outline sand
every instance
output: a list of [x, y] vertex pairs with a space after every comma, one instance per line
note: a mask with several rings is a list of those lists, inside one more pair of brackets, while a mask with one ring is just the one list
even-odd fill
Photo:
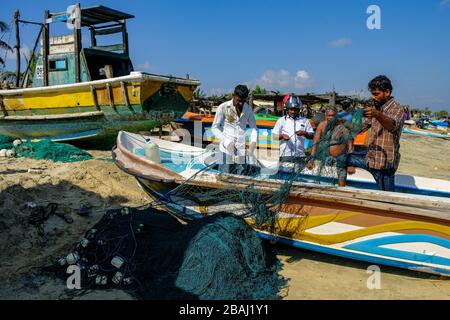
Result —
[[[41, 273], [36, 268], [54, 263], [58, 258], [70, 251], [72, 245], [82, 237], [86, 230], [97, 222], [107, 209], [126, 206], [137, 207], [148, 204], [150, 200], [138, 186], [134, 178], [122, 172], [109, 160], [110, 151], [88, 151], [97, 159], [84, 162], [67, 164], [27, 159], [0, 159], [0, 284], [0, 299], [132, 299], [129, 295], [119, 290], [83, 292], [75, 294], [66, 290], [64, 281]], [[366, 271], [369, 264], [277, 245], [278, 256], [283, 263], [282, 275], [290, 278], [285, 299], [450, 299], [450, 280], [430, 275], [385, 267], [381, 267], [381, 290], [368, 290], [366, 283], [369, 276]], [[399, 172], [433, 178], [450, 179], [450, 141], [419, 136], [403, 135], [401, 147], [402, 159]], [[58, 216], [51, 216], [45, 224], [45, 238], [39, 235], [36, 227], [28, 223], [33, 206], [46, 205], [51, 202], [58, 203], [57, 212], [69, 213], [74, 221], [71, 225]], [[77, 213], [83, 207], [89, 210], [89, 216], [82, 216]], [[27, 173], [30, 168], [40, 169], [43, 173], [35, 174]]]

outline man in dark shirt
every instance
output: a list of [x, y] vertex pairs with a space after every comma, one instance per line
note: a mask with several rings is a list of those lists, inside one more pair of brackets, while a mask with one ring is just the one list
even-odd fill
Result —
[[367, 131], [370, 127], [368, 151], [365, 156], [362, 155], [350, 154], [347, 160], [350, 174], [354, 172], [353, 167], [358, 167], [369, 171], [373, 176], [377, 183], [379, 189], [387, 191], [395, 191], [395, 173], [399, 165], [400, 159], [400, 137], [404, 121], [403, 116], [403, 109], [394, 99], [391, 95], [392, 91], [392, 85], [390, 80], [385, 76], [380, 75], [370, 81], [368, 86], [372, 96], [373, 106], [369, 107], [364, 110], [364, 116], [368, 119], [364, 120], [363, 131]]

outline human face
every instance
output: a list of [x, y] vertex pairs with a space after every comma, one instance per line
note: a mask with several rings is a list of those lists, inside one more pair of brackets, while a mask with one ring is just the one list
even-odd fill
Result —
[[391, 93], [389, 89], [388, 89], [384, 91], [377, 89], [373, 89], [372, 91], [371, 89], [372, 99], [376, 104], [381, 106], [387, 102], [389, 100], [390, 96]]
[[291, 118], [295, 118], [297, 117], [299, 113], [299, 109], [295, 108], [291, 108], [289, 109], [288, 110], [288, 114]]
[[332, 120], [336, 114], [336, 112], [332, 111], [327, 111], [325, 115], [326, 115], [326, 119], [328, 122]]
[[245, 102], [245, 100], [235, 95], [233, 95], [233, 104], [237, 109], [242, 110]]

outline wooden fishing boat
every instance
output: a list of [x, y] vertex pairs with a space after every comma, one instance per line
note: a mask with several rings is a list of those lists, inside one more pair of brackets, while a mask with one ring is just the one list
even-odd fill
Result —
[[[78, 11], [80, 28], [74, 28], [73, 35], [49, 37], [49, 26], [56, 21], [66, 22], [72, 19], [72, 13], [47, 13], [37, 40], [41, 39], [42, 48], [39, 54], [29, 59], [35, 61], [35, 67], [29, 64], [21, 83], [17, 80], [16, 89], [0, 90], [0, 134], [25, 139], [46, 138], [58, 141], [90, 138], [96, 136], [115, 135], [120, 130], [136, 131], [146, 130], [167, 123], [181, 116], [188, 108], [194, 92], [201, 83], [197, 80], [152, 74], [135, 71], [129, 56], [128, 34], [126, 30], [126, 20], [134, 16], [102, 6], [83, 8], [75, 7]], [[122, 43], [113, 45], [97, 45], [97, 37], [112, 34], [121, 34]], [[91, 48], [81, 48], [81, 27], [89, 27], [91, 34]], [[15, 22], [26, 22], [17, 18]]]
[[[247, 216], [246, 221], [255, 228], [262, 238], [274, 239], [291, 246], [373, 263], [450, 276], [450, 196], [445, 197], [440, 193], [428, 195], [417, 195], [378, 191], [294, 181], [290, 189], [288, 199], [281, 207], [281, 212], [277, 213], [274, 231], [263, 227], [256, 228], [252, 218]], [[118, 167], [135, 177], [140, 185], [149, 195], [165, 202], [169, 208], [174, 208], [192, 217], [199, 217], [226, 210], [239, 214], [246, 213], [245, 205], [217, 197], [211, 203], [211, 198], [207, 196], [207, 191], [216, 190], [246, 190], [250, 187], [253, 192], [269, 195], [279, 191], [286, 181], [273, 178], [263, 169], [264, 176], [252, 177], [223, 174], [214, 169], [211, 163], [214, 151], [125, 132], [120, 132], [117, 138], [117, 146], [113, 151], [113, 158]], [[441, 187], [447, 194], [450, 190], [450, 182], [422, 178], [410, 177], [409, 182], [414, 181], [416, 188], [423, 188], [426, 183]], [[148, 140], [158, 145], [161, 162], [152, 161], [145, 157], [144, 152]], [[201, 191], [193, 195], [179, 193], [182, 187], [194, 187]], [[260, 161], [265, 169], [272, 169], [270, 162]]]
[[[189, 131], [191, 135], [196, 133], [196, 130], [201, 131], [203, 142], [207, 143], [218, 142], [212, 132], [211, 127], [214, 120], [214, 115], [210, 114], [201, 114], [190, 112], [186, 112], [181, 118], [176, 121], [178, 123], [182, 126], [182, 128]], [[274, 149], [279, 149], [279, 141], [272, 139], [272, 130], [279, 118], [280, 117], [268, 114], [255, 114], [256, 123], [258, 132], [257, 148]], [[305, 139], [305, 149], [308, 149], [312, 147], [312, 139]], [[246, 133], [247, 143], [249, 143], [251, 131], [247, 128]]]
[[405, 133], [410, 134], [425, 136], [430, 137], [446, 139], [450, 139], [450, 134], [445, 132], [446, 131], [442, 131], [427, 129], [414, 128], [414, 129], [406, 127], [404, 127], [402, 131]]

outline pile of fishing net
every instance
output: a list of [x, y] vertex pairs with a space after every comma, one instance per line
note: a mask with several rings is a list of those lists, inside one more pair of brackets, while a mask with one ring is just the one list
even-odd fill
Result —
[[220, 213], [212, 216], [194, 220], [184, 224], [166, 212], [150, 209], [143, 210], [125, 208], [107, 211], [103, 218], [94, 226], [66, 257], [58, 261], [56, 269], [60, 275], [67, 277], [66, 270], [69, 264], [77, 264], [81, 271], [81, 289], [120, 288], [140, 299], [280, 299], [279, 292], [286, 284], [286, 280], [278, 274], [281, 264], [274, 254], [243, 219], [228, 213]]
[[51, 160], [55, 162], [74, 162], [92, 159], [92, 156], [87, 152], [69, 144], [59, 143], [46, 139], [35, 141], [22, 142], [19, 140], [5, 136], [0, 136], [0, 149], [14, 149], [14, 156], [32, 158], [38, 160]]

